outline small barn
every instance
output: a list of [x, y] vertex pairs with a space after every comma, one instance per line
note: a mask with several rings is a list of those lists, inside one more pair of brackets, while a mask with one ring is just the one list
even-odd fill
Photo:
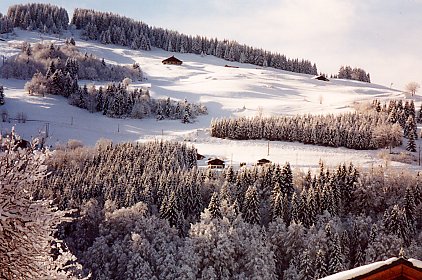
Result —
[[216, 158], [212, 159], [209, 159], [207, 162], [208, 167], [212, 169], [224, 169], [225, 165], [225, 162], [223, 160]]
[[175, 57], [173, 56], [175, 55], [172, 56], [168, 58], [163, 60], [162, 62], [163, 64], [176, 65], [181, 65], [183, 62]]
[[266, 164], [270, 164], [272, 162], [269, 160], [264, 158], [259, 160], [258, 160], [257, 164], [258, 166], [262, 166]]
[[363, 280], [388, 279], [395, 280], [393, 279], [402, 280], [411, 280], [422, 279], [422, 262], [418, 260], [414, 259], [406, 259], [402, 257], [398, 258], [394, 257], [384, 261], [375, 262], [370, 264], [334, 274], [321, 279], [322, 280]]
[[197, 160], [202, 160], [206, 157], [202, 155], [200, 155], [202, 154], [197, 153]]
[[320, 76], [315, 76], [314, 79], [322, 81], [328, 81], [330, 80], [323, 75], [318, 75]]

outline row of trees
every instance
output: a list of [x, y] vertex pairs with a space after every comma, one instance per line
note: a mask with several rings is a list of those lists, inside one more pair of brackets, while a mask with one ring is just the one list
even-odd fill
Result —
[[295, 141], [310, 144], [337, 147], [341, 146], [354, 149], [376, 149], [381, 147], [396, 146], [401, 145], [402, 137], [402, 132], [399, 125], [388, 123], [386, 114], [376, 113], [361, 114], [357, 113], [345, 113], [338, 115], [320, 115], [276, 116], [264, 118], [260, 117], [246, 118], [217, 119], [212, 121], [211, 126], [211, 136], [221, 138], [227, 138], [239, 140], [258, 139], [266, 139], [272, 141]]
[[10, 19], [6, 16], [0, 13], [0, 34], [11, 32], [13, 29], [13, 25]]
[[101, 144], [94, 150], [84, 148], [72, 151], [58, 151], [48, 164], [52, 175], [38, 185], [37, 197], [51, 198], [63, 209], [78, 207], [81, 215], [72, 225], [62, 228], [63, 235], [68, 245], [94, 279], [117, 279], [126, 277], [168, 279], [207, 279], [211, 278], [252, 279], [315, 279], [346, 269], [398, 255], [400, 248], [404, 248], [407, 256], [422, 258], [422, 237], [420, 233], [422, 222], [422, 181], [419, 176], [402, 172], [396, 173], [378, 168], [360, 172], [352, 165], [341, 165], [334, 169], [327, 169], [322, 163], [317, 173], [294, 173], [287, 162], [284, 166], [272, 165], [234, 170], [230, 167], [221, 173], [196, 168], [196, 150], [181, 144], [162, 142], [153, 142], [146, 144]]
[[334, 76], [331, 77], [333, 78], [346, 79], [360, 81], [370, 83], [370, 74], [368, 73], [364, 70], [360, 68], [353, 68], [353, 69], [349, 66], [341, 66], [339, 70], [338, 75]]
[[60, 70], [62, 75], [66, 76], [68, 74], [73, 78], [102, 81], [120, 81], [127, 77], [136, 80], [142, 80], [143, 74], [138, 64], [130, 66], [109, 65], [105, 63], [104, 59], [100, 59], [88, 53], [81, 53], [76, 46], [72, 43], [75, 40], [70, 39], [67, 44], [59, 46], [52, 44], [47, 44], [37, 43], [33, 45], [27, 42], [23, 43], [19, 54], [7, 60], [0, 70], [3, 78], [31, 79], [38, 71], [47, 76], [53, 75], [56, 70]]
[[69, 21], [69, 17], [67, 11], [63, 8], [48, 4], [42, 4], [31, 3], [27, 4], [21, 4], [10, 6], [8, 10], [7, 17], [12, 22], [13, 27], [18, 27], [27, 30], [36, 30], [41, 32], [50, 33], [60, 33], [68, 28]]
[[403, 130], [403, 134], [408, 140], [406, 147], [406, 150], [413, 152], [416, 152], [416, 145], [415, 141], [418, 137], [416, 121], [419, 120], [422, 115], [422, 111], [419, 112], [418, 116], [416, 116], [415, 106], [413, 100], [409, 101], [406, 100], [404, 106], [402, 100], [390, 100], [388, 104], [384, 103], [381, 107], [381, 102], [377, 100], [373, 100], [373, 108], [378, 112], [382, 112], [388, 114], [388, 121], [393, 124], [399, 124]]
[[116, 44], [131, 47], [135, 49], [149, 50], [152, 46], [172, 52], [203, 54], [211, 55], [231, 61], [235, 61], [243, 63], [249, 63], [260, 66], [267, 66], [289, 71], [317, 75], [317, 66], [306, 59], [291, 59], [282, 54], [274, 53], [240, 44], [234, 41], [211, 39], [205, 37], [184, 35], [174, 31], [155, 27], [151, 27], [144, 23], [114, 14], [82, 9], [75, 9], [72, 20], [77, 29], [82, 29], [85, 37], [92, 40], [98, 40], [105, 44]]
[[[45, 95], [50, 94], [61, 95], [67, 98], [70, 104], [88, 110], [92, 113], [97, 112], [101, 112], [109, 117], [120, 118], [128, 117], [135, 118], [145, 118], [154, 117], [159, 120], [168, 119], [179, 119], [186, 123], [190, 122], [199, 115], [203, 114], [207, 114], [207, 109], [204, 105], [187, 103], [187, 100], [181, 101], [170, 100], [170, 98], [164, 99], [154, 99], [150, 97], [148, 90], [139, 89], [129, 90], [127, 84], [130, 79], [123, 79], [127, 83], [108, 84], [105, 88], [101, 86], [97, 89], [94, 85], [79, 87], [77, 75], [74, 76], [71, 65], [74, 65], [75, 60], [67, 60], [65, 71], [65, 75], [61, 69], [51, 70], [54, 67], [50, 67], [45, 76], [38, 71], [25, 85], [25, 89], [31, 94]], [[54, 62], [50, 65], [54, 66]]]

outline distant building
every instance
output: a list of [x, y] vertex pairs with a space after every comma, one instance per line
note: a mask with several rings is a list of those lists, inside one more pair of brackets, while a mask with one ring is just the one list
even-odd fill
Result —
[[175, 57], [173, 56], [170, 57], [162, 61], [163, 64], [177, 65], [181, 65], [183, 62]]
[[269, 160], [264, 158], [259, 160], [258, 159], [257, 165], [260, 166], [267, 164], [269, 164], [272, 162]]
[[200, 155], [202, 154], [197, 153], [197, 160], [202, 160], [206, 157], [202, 155]]
[[225, 162], [224, 161], [217, 158], [213, 159], [209, 159], [207, 163], [208, 167], [212, 169], [224, 169], [225, 166]]
[[319, 80], [324, 81], [328, 81], [330, 80], [323, 75], [318, 75], [320, 76], [316, 76], [313, 78]]
[[422, 279], [422, 261], [414, 259], [406, 259], [402, 257], [398, 258], [394, 257], [384, 261], [375, 262], [370, 264], [334, 274], [321, 279], [322, 280], [374, 280], [378, 279], [405, 280], [409, 280]]

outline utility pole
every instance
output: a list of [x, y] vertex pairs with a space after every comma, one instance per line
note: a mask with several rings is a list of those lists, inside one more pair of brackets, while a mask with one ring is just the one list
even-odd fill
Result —
[[117, 132], [119, 133], [120, 132], [119, 123], [118, 124]]
[[73, 125], [73, 115], [71, 118], [71, 125]]
[[268, 157], [270, 153], [270, 141], [268, 140], [267, 154]]

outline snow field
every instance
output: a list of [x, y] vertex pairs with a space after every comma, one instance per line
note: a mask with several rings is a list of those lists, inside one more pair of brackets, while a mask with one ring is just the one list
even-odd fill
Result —
[[[76, 45], [84, 52], [92, 53], [99, 58], [104, 58], [106, 63], [127, 64], [139, 63], [147, 80], [133, 83], [131, 87], [149, 87], [152, 98], [186, 99], [190, 102], [204, 103], [207, 107], [210, 114], [198, 117], [194, 123], [184, 125], [178, 120], [157, 121], [153, 119], [114, 119], [106, 117], [99, 113], [92, 114], [85, 110], [69, 105], [64, 97], [56, 96], [41, 97], [27, 95], [24, 90], [25, 81], [0, 79], [0, 84], [5, 85], [6, 103], [0, 110], [6, 110], [12, 118], [22, 111], [27, 117], [28, 121], [20, 124], [13, 120], [9, 123], [0, 123], [1, 132], [9, 131], [13, 125], [25, 139], [45, 132], [47, 125], [49, 130], [48, 145], [64, 143], [71, 139], [79, 139], [86, 145], [94, 145], [99, 138], [107, 138], [117, 142], [128, 141], [148, 141], [155, 139], [189, 141], [197, 147], [198, 152], [208, 157], [214, 156], [225, 159], [227, 163], [237, 167], [241, 161], [253, 165], [258, 159], [265, 158], [281, 164], [289, 161], [292, 166], [302, 169], [316, 168], [321, 158], [329, 167], [344, 162], [352, 162], [356, 165], [367, 167], [386, 164], [376, 156], [380, 151], [359, 151], [342, 148], [332, 148], [285, 142], [270, 142], [268, 156], [268, 141], [260, 140], [236, 141], [209, 137], [208, 128], [212, 118], [261, 115], [265, 116], [283, 114], [283, 115], [340, 113], [353, 110], [354, 102], [369, 102], [374, 99], [385, 100], [405, 97], [401, 92], [378, 85], [346, 80], [333, 80], [326, 82], [315, 80], [311, 76], [227, 61], [210, 56], [202, 56], [191, 54], [171, 53], [157, 49], [150, 51], [137, 51], [115, 45], [103, 45], [96, 42], [88, 42], [76, 39]], [[17, 35], [12, 42], [16, 46], [21, 41], [37, 42], [41, 40], [62, 41], [66, 36], [59, 38], [42, 35], [33, 32], [17, 31]], [[184, 62], [181, 66], [164, 65], [160, 62], [173, 54]], [[1, 42], [0, 55], [13, 54], [14, 50], [11, 43]], [[418, 167], [392, 161], [391, 166], [418, 169]], [[80, 83], [105, 84], [92, 81], [81, 81]], [[240, 68], [223, 67], [226, 65], [232, 65]]]

